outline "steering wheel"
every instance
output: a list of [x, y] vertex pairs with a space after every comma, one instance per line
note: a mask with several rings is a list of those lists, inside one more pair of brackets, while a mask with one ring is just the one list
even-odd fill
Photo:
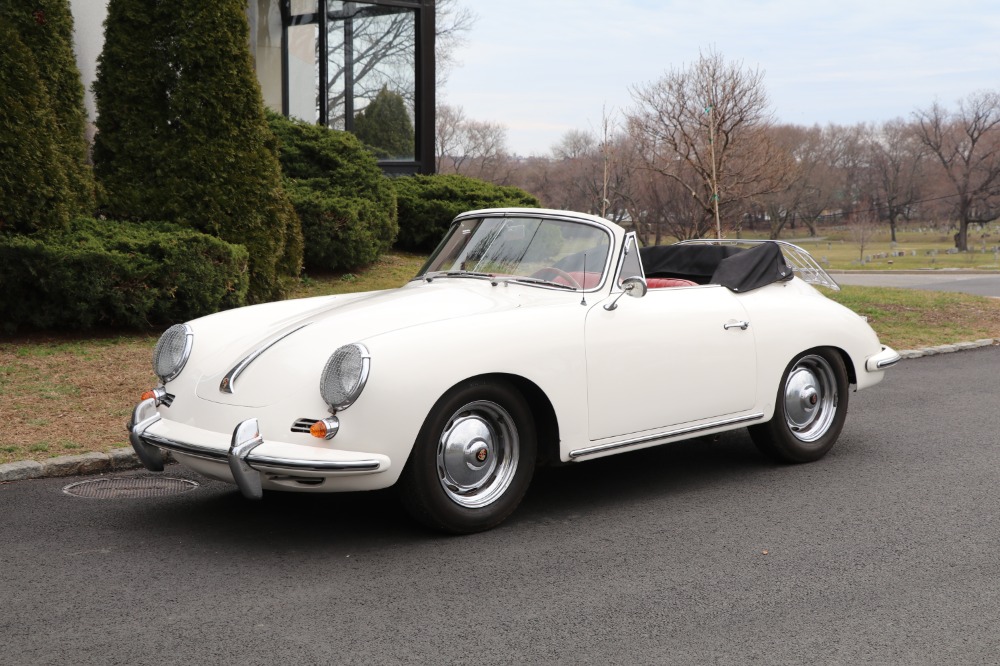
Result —
[[553, 275], [566, 281], [568, 284], [576, 289], [583, 289], [582, 285], [570, 274], [563, 270], [555, 267], [544, 267], [532, 274], [532, 277], [543, 279], [550, 279], [545, 277], [547, 275]]

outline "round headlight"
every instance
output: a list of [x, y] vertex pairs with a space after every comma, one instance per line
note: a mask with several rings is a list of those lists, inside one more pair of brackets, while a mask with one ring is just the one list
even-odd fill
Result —
[[153, 352], [153, 365], [155, 373], [163, 383], [169, 382], [180, 374], [191, 352], [193, 344], [193, 332], [187, 324], [178, 324], [169, 328], [160, 338]]
[[370, 356], [368, 351], [362, 344], [354, 343], [339, 348], [331, 355], [324, 368], [320, 380], [320, 392], [324, 401], [335, 409], [344, 409], [352, 404], [363, 390], [368, 377], [370, 362]]

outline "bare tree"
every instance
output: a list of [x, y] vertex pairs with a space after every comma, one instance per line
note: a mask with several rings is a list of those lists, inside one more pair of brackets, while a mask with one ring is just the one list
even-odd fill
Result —
[[466, 119], [464, 111], [461, 107], [438, 103], [436, 107], [435, 124], [435, 170], [441, 173], [445, 165], [445, 160], [457, 155], [462, 151], [463, 133]]
[[588, 157], [592, 155], [598, 141], [593, 134], [583, 130], [575, 129], [571, 129], [564, 134], [558, 143], [551, 147], [551, 152], [555, 160], [570, 160]]
[[925, 146], [918, 138], [911, 125], [900, 119], [884, 122], [868, 139], [868, 164], [871, 174], [873, 202], [881, 214], [884, 210], [884, 218], [889, 224], [891, 241], [896, 242], [897, 223], [900, 217], [908, 218], [912, 208], [920, 198], [923, 172], [927, 155]]
[[719, 53], [709, 52], [688, 68], [670, 70], [657, 82], [631, 90], [636, 105], [628, 115], [629, 130], [641, 146], [647, 168], [676, 183], [702, 208], [704, 218], [695, 222], [694, 235], [703, 235], [713, 226], [717, 215], [725, 214], [730, 227], [739, 227], [742, 213], [755, 198], [786, 188], [792, 161], [790, 156], [776, 145], [768, 130], [773, 125], [761, 70], [744, 68], [741, 62], [727, 63]]
[[435, 4], [435, 60], [436, 82], [438, 89], [443, 88], [452, 69], [460, 64], [455, 56], [455, 52], [467, 42], [467, 35], [478, 19], [477, 15], [467, 7], [459, 5], [459, 0], [437, 0]]
[[848, 226], [849, 234], [853, 242], [858, 246], [859, 252], [859, 262], [863, 264], [865, 259], [865, 250], [875, 239], [878, 229], [877, 225], [878, 221], [878, 217], [874, 208], [869, 200], [867, 207], [863, 207], [851, 216], [848, 222]]
[[915, 112], [917, 137], [933, 156], [944, 175], [954, 202], [954, 210], [958, 218], [959, 230], [955, 237], [956, 248], [960, 251], [968, 251], [968, 228], [971, 223], [985, 223], [997, 217], [997, 197], [1000, 192], [1000, 94], [992, 90], [973, 94], [960, 101], [956, 112], [950, 112], [937, 103], [926, 109]]
[[435, 149], [437, 171], [443, 173], [457, 173], [506, 185], [509, 179], [507, 139], [507, 129], [501, 123], [468, 119], [461, 107], [439, 104], [437, 108]]
[[859, 126], [841, 126], [832, 124], [822, 128], [815, 126], [805, 131], [800, 142], [792, 151], [796, 166], [797, 177], [790, 187], [788, 204], [794, 213], [790, 223], [801, 222], [808, 227], [810, 235], [815, 236], [817, 224], [824, 220], [835, 220], [848, 215], [859, 195], [855, 190], [854, 182], [858, 180], [861, 150], [859, 140], [862, 135]]

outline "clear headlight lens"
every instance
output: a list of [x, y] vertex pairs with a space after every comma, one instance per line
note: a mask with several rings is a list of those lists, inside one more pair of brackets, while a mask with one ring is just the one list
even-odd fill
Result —
[[320, 390], [323, 400], [334, 409], [344, 409], [353, 403], [362, 392], [368, 377], [370, 362], [370, 356], [367, 348], [357, 342], [339, 348], [331, 355], [322, 372], [320, 380]]
[[155, 373], [163, 383], [169, 382], [180, 374], [191, 352], [193, 344], [193, 331], [187, 324], [178, 324], [169, 328], [160, 338], [153, 352], [153, 367]]

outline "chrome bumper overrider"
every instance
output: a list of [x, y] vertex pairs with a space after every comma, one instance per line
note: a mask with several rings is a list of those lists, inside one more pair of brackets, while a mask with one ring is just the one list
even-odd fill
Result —
[[870, 372], [879, 372], [892, 366], [898, 363], [901, 359], [900, 355], [893, 349], [883, 344], [882, 351], [868, 358], [865, 365], [866, 369]]
[[378, 460], [354, 460], [336, 461], [278, 457], [252, 453], [265, 442], [261, 436], [257, 419], [253, 418], [242, 421], [234, 429], [228, 451], [176, 440], [148, 432], [149, 428], [162, 419], [156, 408], [155, 399], [151, 398], [139, 403], [134, 409], [128, 426], [130, 443], [144, 466], [151, 471], [163, 471], [163, 458], [160, 448], [199, 458], [227, 463], [234, 479], [242, 494], [249, 499], [259, 499], [263, 496], [260, 473], [254, 466], [264, 466], [291, 474], [304, 471], [317, 472], [377, 472], [383, 464]]

